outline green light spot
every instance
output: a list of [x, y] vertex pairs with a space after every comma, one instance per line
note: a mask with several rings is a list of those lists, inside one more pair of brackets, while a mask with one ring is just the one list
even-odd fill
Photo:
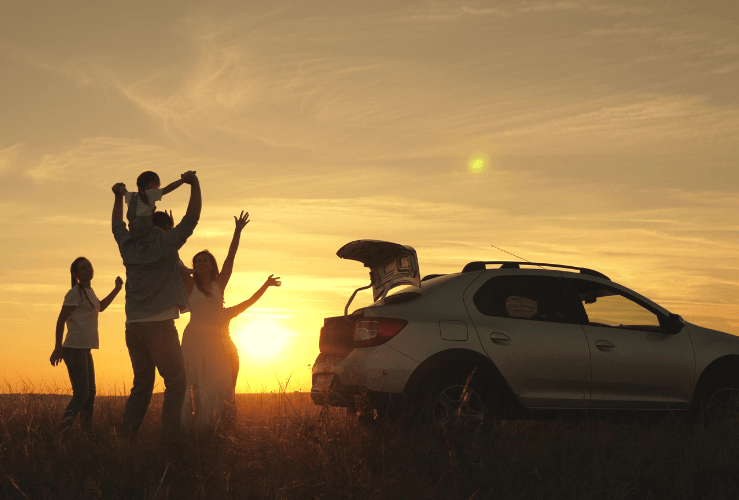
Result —
[[473, 155], [468, 161], [468, 169], [471, 173], [476, 174], [482, 173], [487, 169], [489, 161], [487, 157], [483, 155]]

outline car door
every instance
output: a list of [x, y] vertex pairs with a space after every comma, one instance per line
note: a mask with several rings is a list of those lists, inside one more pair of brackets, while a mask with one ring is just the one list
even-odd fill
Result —
[[568, 298], [572, 298], [581, 312], [581, 321], [590, 349], [592, 371], [591, 406], [595, 408], [689, 408], [695, 376], [695, 359], [691, 341], [686, 328], [676, 333], [667, 333], [666, 320], [669, 313], [637, 294], [625, 288], [595, 277], [567, 278], [563, 288], [568, 290]]
[[588, 344], [582, 329], [566, 310], [555, 278], [562, 274], [554, 271], [507, 270], [499, 269], [485, 272], [465, 291], [464, 300], [484, 350], [496, 365], [521, 403], [530, 407], [586, 408], [589, 400], [590, 364]]

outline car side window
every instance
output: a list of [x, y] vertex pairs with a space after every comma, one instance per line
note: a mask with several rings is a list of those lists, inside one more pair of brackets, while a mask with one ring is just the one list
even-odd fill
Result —
[[473, 301], [478, 311], [485, 315], [507, 318], [554, 322], [569, 322], [554, 278], [543, 276], [527, 276], [505, 275], [491, 278], [474, 294]]
[[570, 280], [575, 286], [580, 300], [585, 310], [587, 320], [585, 324], [645, 331], [662, 331], [658, 315], [635, 301], [627, 295], [615, 288], [585, 280]]

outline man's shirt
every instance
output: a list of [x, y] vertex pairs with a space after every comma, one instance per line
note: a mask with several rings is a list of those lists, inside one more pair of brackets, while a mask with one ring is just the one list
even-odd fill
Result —
[[112, 221], [112, 230], [120, 251], [126, 270], [126, 294], [125, 307], [127, 322], [134, 321], [156, 316], [174, 307], [183, 312], [188, 306], [187, 295], [180, 276], [178, 250], [185, 244], [198, 222], [186, 215], [177, 226], [165, 233], [156, 227], [154, 233], [138, 240], [133, 240], [130, 236], [125, 223], [121, 220]]

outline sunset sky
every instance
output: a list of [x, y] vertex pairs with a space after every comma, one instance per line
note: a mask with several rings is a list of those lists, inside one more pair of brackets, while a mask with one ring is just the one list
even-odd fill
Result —
[[[593, 267], [694, 323], [739, 335], [739, 8], [735, 1], [686, 1], [350, 2], [44, 2], [9, 0], [0, 3], [0, 319], [0, 392], [70, 390], [66, 369], [49, 365], [56, 319], [69, 286], [69, 265], [80, 254], [90, 259], [96, 272], [92, 287], [102, 299], [125, 272], [110, 227], [113, 183], [124, 182], [133, 190], [138, 173], [153, 169], [166, 185], [188, 169], [197, 170], [203, 193], [203, 213], [194, 234], [179, 254], [185, 262], [206, 247], [223, 263], [233, 231], [233, 216], [246, 209], [253, 219], [244, 231], [225, 305], [245, 300], [273, 273], [282, 277], [283, 287], [270, 289], [257, 304], [232, 323], [232, 335], [242, 354], [238, 391], [273, 390], [290, 378], [289, 390], [308, 390], [323, 317], [340, 315], [352, 290], [369, 282], [367, 270], [355, 261], [341, 261], [334, 252], [355, 239], [382, 239], [410, 245], [417, 249], [422, 274], [459, 272], [467, 261], [509, 259], [492, 244], [530, 260]], [[128, 392], [133, 378], [124, 338], [123, 292], [100, 318], [100, 350], [94, 352], [99, 393]], [[248, 350], [256, 321], [262, 335], [286, 332], [285, 344], [271, 356], [259, 356]], [[190, 189], [186, 186], [165, 197], [157, 206], [183, 216]], [[473, 174], [467, 162], [478, 154], [489, 159], [488, 169]], [[181, 334], [190, 315], [176, 321]]]

